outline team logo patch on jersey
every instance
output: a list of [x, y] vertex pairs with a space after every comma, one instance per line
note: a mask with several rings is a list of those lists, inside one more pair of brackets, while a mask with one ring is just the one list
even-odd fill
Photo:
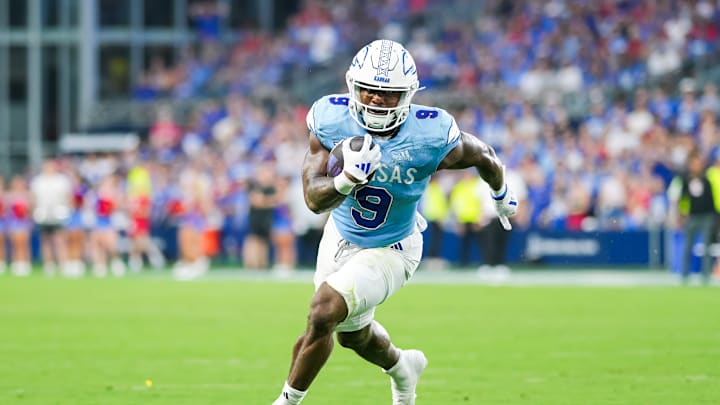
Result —
[[412, 157], [409, 151], [405, 150], [396, 153], [392, 153], [392, 156], [395, 161], [412, 161]]

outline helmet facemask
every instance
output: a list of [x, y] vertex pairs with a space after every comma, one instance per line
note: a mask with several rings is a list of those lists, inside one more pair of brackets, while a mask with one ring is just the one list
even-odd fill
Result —
[[[415, 88], [397, 88], [378, 86], [354, 81], [348, 73], [347, 82], [350, 93], [349, 107], [351, 116], [362, 126], [367, 130], [383, 132], [393, 129], [399, 126], [406, 120], [409, 113], [412, 98], [417, 90], [417, 85], [413, 86]], [[396, 92], [400, 93], [398, 102], [395, 107], [383, 107], [370, 105], [362, 103], [360, 94], [361, 90], [391, 92]]]

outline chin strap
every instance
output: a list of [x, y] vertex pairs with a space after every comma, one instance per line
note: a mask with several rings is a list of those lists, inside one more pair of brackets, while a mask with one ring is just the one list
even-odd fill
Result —
[[[377, 115], [378, 119], [377, 121], [382, 121], [385, 126], [391, 126], [396, 124], [397, 118], [397, 114], [394, 112], [388, 112], [388, 115], [392, 114], [394, 116], [388, 121], [387, 115]], [[367, 107], [364, 107], [363, 115], [362, 116], [363, 120], [368, 127], [370, 127], [367, 119], [365, 119], [366, 115], [375, 115], [367, 111]], [[375, 131], [383, 131], [383, 129], [378, 129]], [[368, 130], [371, 131], [372, 129]]]
[[399, 131], [401, 126], [399, 126], [387, 131], [368, 131], [369, 134], [374, 137], [387, 138], [391, 138], [395, 136]]

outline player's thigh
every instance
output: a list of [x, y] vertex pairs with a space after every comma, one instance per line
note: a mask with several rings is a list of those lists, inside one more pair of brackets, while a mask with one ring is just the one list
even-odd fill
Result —
[[402, 287], [412, 273], [414, 264], [407, 254], [388, 248], [376, 248], [374, 249], [362, 249], [353, 254], [342, 266], [338, 271], [327, 277], [327, 283], [342, 295], [346, 302], [348, 309], [348, 318], [360, 315], [368, 311], [372, 311], [375, 307], [383, 302]]
[[326, 225], [318, 247], [318, 253], [316, 263], [316, 270], [314, 274], [314, 283], [316, 291], [322, 283], [332, 274], [338, 271], [347, 260], [348, 256], [343, 253], [343, 245], [344, 241], [335, 228], [332, 218], [329, 218]]

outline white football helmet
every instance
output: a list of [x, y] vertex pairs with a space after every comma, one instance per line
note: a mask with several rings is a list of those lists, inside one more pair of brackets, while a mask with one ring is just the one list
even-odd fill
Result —
[[[367, 130], [375, 132], [384, 132], [400, 126], [408, 117], [412, 98], [419, 89], [419, 83], [414, 59], [402, 45], [392, 40], [376, 40], [361, 49], [355, 56], [346, 74], [346, 80], [350, 95], [349, 106], [350, 115], [357, 123]], [[388, 91], [396, 91], [401, 93], [400, 99], [396, 107], [379, 107], [363, 104], [360, 99], [360, 89], [366, 89]]]

